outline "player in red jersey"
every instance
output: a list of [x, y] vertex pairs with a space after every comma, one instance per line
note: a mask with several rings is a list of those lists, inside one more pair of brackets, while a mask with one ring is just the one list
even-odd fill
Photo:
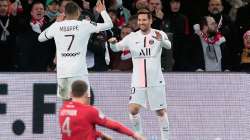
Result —
[[139, 134], [134, 132], [120, 123], [107, 118], [99, 111], [94, 107], [89, 105], [88, 104], [88, 96], [87, 92], [88, 88], [87, 84], [84, 81], [78, 80], [74, 82], [73, 83], [71, 87], [72, 89], [71, 94], [72, 100], [70, 101], [65, 101], [63, 105], [60, 110], [59, 115], [60, 126], [63, 140], [96, 140], [98, 136], [102, 136], [102, 134], [101, 133], [96, 131], [96, 129], [95, 125], [99, 125], [113, 130], [126, 135], [135, 139], [136, 140], [144, 140], [144, 138], [140, 135]]

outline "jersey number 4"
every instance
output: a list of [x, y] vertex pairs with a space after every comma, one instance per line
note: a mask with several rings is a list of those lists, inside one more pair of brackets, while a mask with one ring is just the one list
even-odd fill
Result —
[[71, 135], [70, 122], [70, 117], [66, 117], [63, 123], [62, 128], [62, 133], [65, 133], [69, 138]]
[[75, 37], [75, 35], [65, 35], [65, 37], [71, 37], [71, 40], [68, 48], [67, 51], [69, 51], [71, 47]]

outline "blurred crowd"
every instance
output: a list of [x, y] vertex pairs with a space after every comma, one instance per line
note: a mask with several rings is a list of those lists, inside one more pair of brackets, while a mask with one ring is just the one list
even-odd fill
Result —
[[[113, 22], [114, 27], [107, 31], [92, 34], [88, 43], [87, 60], [89, 71], [131, 71], [133, 66], [130, 53], [127, 49], [120, 52], [112, 52], [107, 41], [110, 37], [115, 37], [120, 40], [130, 32], [134, 32], [138, 30], [136, 13], [139, 8], [147, 8], [153, 13], [153, 20], [152, 27], [166, 32], [172, 43], [172, 50], [167, 50], [163, 49], [161, 62], [163, 71], [250, 71], [250, 1], [246, 0], [106, 0], [106, 4], [107, 10]], [[56, 53], [54, 40], [50, 40], [42, 43], [38, 41], [38, 37], [41, 32], [53, 23], [60, 14], [64, 12], [64, 6], [71, 0], [45, 0], [41, 1], [35, 0], [0, 0], [0, 72], [16, 71], [21, 72], [38, 72], [55, 71], [56, 64], [55, 53]], [[73, 0], [78, 3], [82, 10], [80, 20], [84, 19], [96, 22], [103, 22], [102, 19], [95, 10], [95, 6], [96, 0]]]

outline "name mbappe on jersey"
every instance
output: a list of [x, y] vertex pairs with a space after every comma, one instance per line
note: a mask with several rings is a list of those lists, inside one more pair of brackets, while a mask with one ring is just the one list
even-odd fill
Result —
[[74, 31], [79, 31], [79, 25], [74, 25], [76, 26], [60, 26], [59, 30], [63, 32]]

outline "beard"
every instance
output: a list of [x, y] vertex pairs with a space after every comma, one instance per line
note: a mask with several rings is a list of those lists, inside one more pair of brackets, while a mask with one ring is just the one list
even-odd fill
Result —
[[212, 10], [214, 11], [210, 12], [210, 16], [214, 18], [217, 23], [218, 23], [221, 17], [221, 13], [222, 14], [219, 10]]
[[216, 14], [220, 14], [222, 12], [217, 8], [213, 9], [211, 12], [211, 14], [216, 15]]
[[145, 32], [149, 29], [146, 28], [140, 28], [141, 31]]
[[215, 36], [217, 32], [215, 31], [208, 31], [208, 36], [210, 37], [214, 37]]
[[145, 26], [143, 27], [139, 27], [141, 31], [146, 32], [151, 28]]

